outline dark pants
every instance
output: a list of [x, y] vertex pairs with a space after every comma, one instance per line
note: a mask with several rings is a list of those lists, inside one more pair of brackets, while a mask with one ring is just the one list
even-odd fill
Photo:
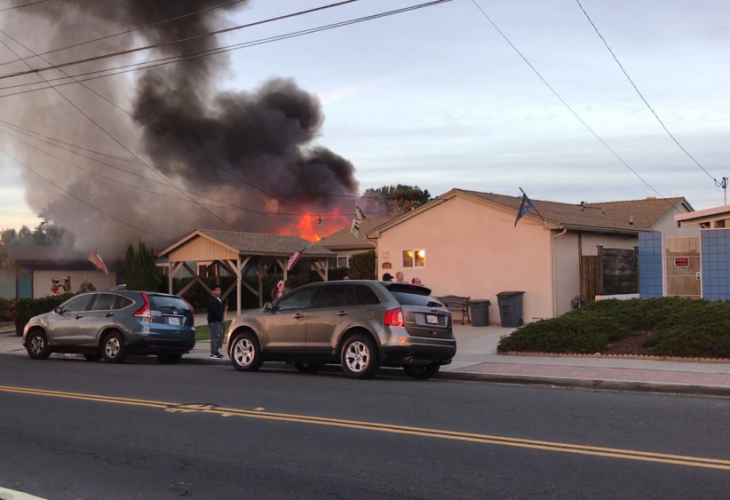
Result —
[[222, 345], [223, 337], [223, 326], [222, 322], [213, 322], [208, 324], [211, 334], [211, 354], [217, 354]]

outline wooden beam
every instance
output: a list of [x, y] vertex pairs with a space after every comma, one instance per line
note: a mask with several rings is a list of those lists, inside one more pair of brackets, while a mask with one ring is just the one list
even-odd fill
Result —
[[195, 281], [199, 283], [203, 288], [211, 294], [212, 294], [212, 291], [208, 286], [203, 279], [198, 276], [188, 265], [187, 263], [183, 263], [184, 268], [189, 271], [193, 277]]
[[283, 271], [283, 279], [285, 282], [288, 278], [288, 270], [287, 272], [288, 259], [277, 259], [277, 263], [279, 264]]
[[320, 261], [316, 261], [315, 260], [314, 265], [315, 270], [322, 279], [324, 281], [328, 281], [328, 279], [327, 266], [325, 265]]
[[196, 282], [195, 280], [191, 280], [177, 295], [181, 297], [190, 289], [194, 286]]
[[[237, 316], [241, 314], [242, 299], [241, 294], [242, 296], [242, 290], [241, 286], [242, 280], [242, 271], [240, 265], [241, 259], [239, 255], [235, 264], [235, 268], [237, 296]], [[233, 264], [232, 260], [230, 263]]]

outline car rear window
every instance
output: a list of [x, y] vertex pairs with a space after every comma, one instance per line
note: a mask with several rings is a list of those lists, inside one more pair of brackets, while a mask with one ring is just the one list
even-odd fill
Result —
[[117, 297], [116, 295], [110, 294], [98, 294], [96, 300], [92, 307], [92, 311], [107, 311], [112, 309]]
[[367, 286], [361, 285], [355, 285], [355, 299], [356, 305], [376, 305], [380, 303], [380, 301], [374, 291]]
[[422, 295], [413, 293], [401, 292], [391, 292], [392, 294], [401, 305], [408, 305], [432, 307], [442, 307], [441, 303], [435, 299], [427, 295]]
[[157, 296], [153, 295], [148, 297], [152, 310], [167, 312], [177, 311], [182, 312], [190, 311], [188, 304], [183, 300], [177, 297], [163, 296]]

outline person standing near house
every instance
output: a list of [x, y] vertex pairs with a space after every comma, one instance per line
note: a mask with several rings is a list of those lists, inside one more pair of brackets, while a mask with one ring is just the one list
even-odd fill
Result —
[[385, 273], [382, 278], [382, 281], [385, 282], [392, 282], [393, 280], [393, 276], [389, 273]]
[[423, 284], [420, 278], [416, 277], [415, 276], [412, 280], [412, 284], [416, 285], [420, 285], [422, 286]]
[[224, 310], [224, 306], [221, 297], [221, 289], [220, 285], [216, 285], [212, 290], [212, 294], [209, 298], [207, 304], [207, 309], [208, 313], [207, 320], [211, 335], [211, 350], [210, 359], [224, 359], [219, 350], [222, 345]]
[[399, 271], [399, 272], [396, 273], [396, 280], [398, 283], [402, 283], [405, 282], [405, 278], [404, 273]]

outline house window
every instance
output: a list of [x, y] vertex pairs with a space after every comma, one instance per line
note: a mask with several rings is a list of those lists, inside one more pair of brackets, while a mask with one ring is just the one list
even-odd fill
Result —
[[404, 250], [402, 254], [403, 268], [425, 267], [426, 260], [426, 254], [425, 250]]
[[350, 258], [349, 256], [338, 256], [337, 259], [337, 268], [349, 268], [349, 264]]
[[169, 276], [170, 272], [170, 265], [168, 264], [156, 264], [157, 267], [160, 268], [160, 272], [165, 276]]

